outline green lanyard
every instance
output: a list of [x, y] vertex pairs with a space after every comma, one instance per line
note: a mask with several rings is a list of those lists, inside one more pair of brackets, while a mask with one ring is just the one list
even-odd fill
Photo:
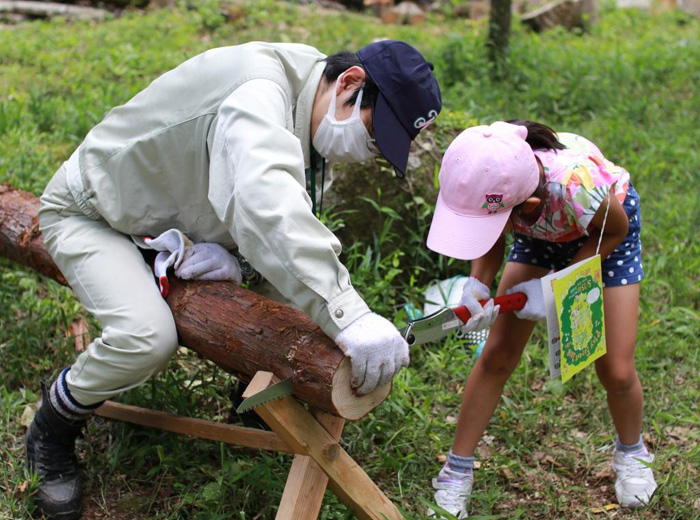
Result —
[[[311, 154], [310, 165], [311, 200], [312, 202], [312, 211], [317, 218], [320, 218], [322, 212], [325, 182], [325, 167], [326, 163], [325, 159], [312, 148]], [[319, 211], [316, 210], [316, 179], [317, 165], [319, 158], [321, 162], [321, 198], [319, 202]]]

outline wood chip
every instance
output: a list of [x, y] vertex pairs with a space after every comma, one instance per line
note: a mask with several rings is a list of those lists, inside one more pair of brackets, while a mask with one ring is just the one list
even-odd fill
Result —
[[594, 514], [600, 514], [620, 509], [620, 505], [615, 503], [613, 504], [608, 504], [601, 507], [596, 507], [590, 508], [590, 512]]
[[31, 424], [33, 420], [36, 413], [36, 407], [31, 405], [27, 405], [24, 409], [22, 414], [20, 418], [20, 424], [23, 426], [28, 428]]

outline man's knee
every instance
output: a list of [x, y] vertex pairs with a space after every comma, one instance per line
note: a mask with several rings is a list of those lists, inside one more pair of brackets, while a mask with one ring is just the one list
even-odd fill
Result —
[[168, 362], [172, 357], [178, 347], [178, 341], [177, 332], [173, 316], [168, 311], [168, 313], [156, 318], [151, 321], [141, 337], [142, 353], [146, 358], [148, 367], [153, 367], [150, 376], [161, 370]]
[[175, 353], [178, 347], [178, 340], [177, 333], [174, 321], [170, 315], [169, 320], [159, 324], [152, 338], [148, 343], [149, 348], [148, 355], [150, 363], [154, 368], [154, 373], [159, 371], [165, 366]]
[[135, 323], [127, 330], [120, 330], [108, 327], [104, 331], [102, 340], [112, 348], [123, 351], [123, 365], [130, 365], [133, 370], [147, 378], [160, 371], [173, 356], [178, 346], [177, 333], [173, 316], [169, 312], [158, 315], [150, 312], [148, 318], [140, 323]]

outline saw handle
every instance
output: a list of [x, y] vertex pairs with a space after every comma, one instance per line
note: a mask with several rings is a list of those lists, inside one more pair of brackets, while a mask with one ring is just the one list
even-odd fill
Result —
[[[516, 310], [521, 310], [525, 305], [527, 301], [527, 296], [523, 292], [511, 293], [513, 294], [499, 296], [494, 299], [494, 305], [500, 305], [499, 314]], [[465, 324], [471, 317], [469, 310], [464, 306], [460, 306], [452, 309], [455, 314]], [[483, 307], [489, 300], [481, 300], [480, 302]]]

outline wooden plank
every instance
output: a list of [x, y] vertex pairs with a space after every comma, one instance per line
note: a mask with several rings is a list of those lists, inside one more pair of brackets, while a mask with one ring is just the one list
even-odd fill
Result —
[[296, 454], [294, 458], [288, 476], [275, 520], [317, 520], [320, 511], [328, 481], [328, 477], [310, 456]]
[[96, 410], [96, 414], [103, 417], [168, 431], [175, 433], [251, 448], [290, 453], [295, 453], [276, 433], [267, 431], [199, 419], [183, 417], [159, 411], [108, 401]]
[[[314, 520], [318, 518], [322, 504], [324, 495], [328, 482], [328, 476], [312, 458], [306, 455], [297, 454], [294, 457], [275, 520]], [[341, 418], [326, 414], [320, 411], [315, 411], [314, 416], [336, 441], [340, 438], [345, 421]]]
[[[344, 504], [348, 505], [360, 520], [402, 520], [403, 517], [398, 510], [354, 460], [342, 448], [331, 434], [294, 398], [287, 396], [261, 405], [254, 409], [276, 433], [297, 453], [310, 456], [329, 477], [329, 487]], [[268, 386], [276, 380], [271, 373], [258, 372], [244, 394], [245, 398]]]

